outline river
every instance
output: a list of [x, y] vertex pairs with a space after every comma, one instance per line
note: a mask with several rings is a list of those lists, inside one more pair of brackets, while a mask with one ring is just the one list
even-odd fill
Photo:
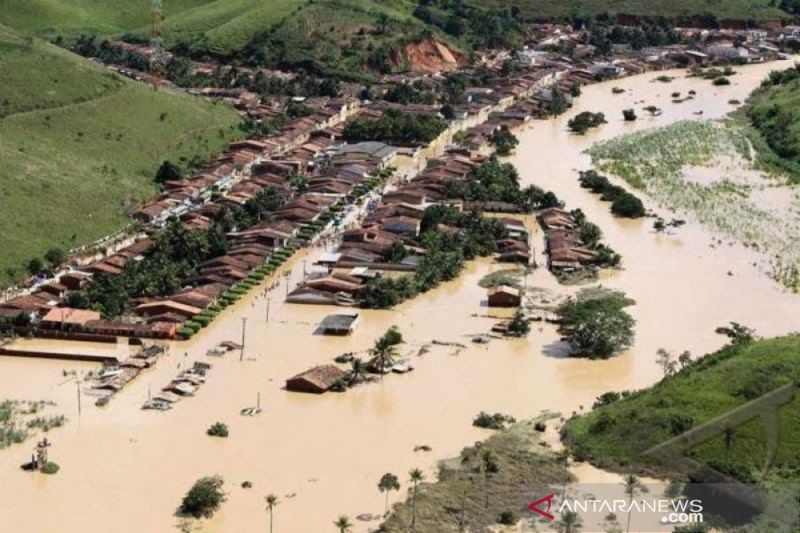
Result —
[[[270, 322], [265, 319], [267, 300], [257, 290], [226, 311], [211, 325], [187, 343], [175, 343], [166, 357], [122, 391], [104, 408], [96, 408], [85, 395], [79, 418], [75, 387], [62, 373], [66, 368], [81, 373], [96, 367], [87, 363], [0, 358], [0, 397], [55, 400], [70, 422], [50, 434], [50, 458], [62, 466], [55, 477], [22, 472], [18, 466], [29, 458], [33, 441], [0, 451], [0, 530], [19, 532], [157, 532], [173, 530], [179, 520], [174, 514], [184, 493], [198, 477], [217, 473], [225, 478], [228, 500], [213, 519], [201, 523], [202, 531], [235, 532], [268, 531], [263, 496], [274, 492], [281, 500], [275, 511], [275, 532], [331, 532], [337, 515], [349, 515], [361, 532], [378, 523], [354, 520], [357, 514], [383, 512], [383, 495], [376, 490], [379, 477], [386, 471], [399, 474], [405, 492], [408, 469], [419, 467], [433, 480], [436, 463], [488, 434], [470, 423], [479, 410], [498, 411], [524, 419], [548, 410], [569, 414], [590, 407], [595, 397], [606, 391], [647, 387], [661, 377], [654, 355], [658, 348], [701, 354], [719, 347], [724, 339], [714, 333], [715, 327], [736, 320], [767, 336], [798, 330], [800, 298], [784, 291], [754, 266], [752, 252], [736, 245], [710, 246], [715, 238], [691, 219], [676, 235], [655, 235], [649, 221], [615, 220], [604, 203], [578, 186], [576, 170], [588, 168], [589, 158], [582, 153], [591, 143], [637, 129], [665, 125], [681, 119], [717, 118], [732, 110], [731, 99], [743, 100], [769, 71], [786, 65], [739, 67], [730, 87], [715, 87], [707, 80], [683, 78], [684, 70], [668, 73], [678, 78], [668, 85], [653, 81], [655, 73], [585, 87], [574, 109], [559, 118], [536, 122], [518, 134], [521, 142], [512, 160], [524, 180], [553, 190], [572, 208], [579, 207], [604, 230], [607, 242], [623, 256], [624, 270], [603, 275], [602, 284], [623, 290], [638, 303], [629, 309], [638, 322], [636, 342], [630, 350], [608, 362], [565, 358], [552, 325], [535, 326], [528, 339], [471, 344], [467, 335], [487, 332], [495, 320], [486, 316], [485, 291], [476, 284], [486, 273], [503, 268], [486, 259], [472, 262], [461, 277], [390, 311], [364, 311], [359, 328], [347, 339], [312, 335], [317, 323], [335, 309], [284, 304], [285, 282], [270, 293]], [[397, 325], [407, 340], [400, 352], [413, 354], [416, 370], [339, 394], [316, 396], [288, 393], [282, 387], [286, 378], [344, 352], [366, 350], [390, 325]], [[140, 410], [150, 390], [156, 391], [193, 359], [209, 360], [214, 364], [202, 389], [164, 414]], [[566, 132], [566, 120], [581, 110], [604, 111], [610, 123], [582, 137]], [[201, 355], [221, 340], [240, 340], [243, 318], [247, 318], [244, 360], [234, 351], [220, 359]], [[292, 287], [323, 249], [314, 247], [286, 265]], [[624, 124], [620, 110], [650, 104], [663, 108], [663, 115]], [[543, 268], [528, 277], [528, 285], [564, 291]], [[215, 421], [227, 422], [231, 435], [226, 440], [207, 437], [204, 431]], [[264, 412], [252, 418], [238, 415], [241, 408], [254, 405], [259, 391]], [[673, 105], [671, 92], [697, 90], [696, 99]], [[416, 352], [435, 339], [467, 346], [433, 346], [420, 358]], [[21, 345], [58, 349], [57, 341], [20, 341]], [[541, 231], [534, 231], [537, 258], [541, 264]], [[425, 444], [433, 451], [414, 451], [415, 446]], [[614, 86], [627, 90], [624, 94], [611, 94]]]

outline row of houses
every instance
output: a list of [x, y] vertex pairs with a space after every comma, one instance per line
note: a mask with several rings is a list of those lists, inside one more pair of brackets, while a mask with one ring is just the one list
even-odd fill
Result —
[[583, 267], [591, 265], [597, 261], [597, 253], [585, 247], [580, 237], [574, 217], [568, 212], [556, 207], [542, 210], [538, 215], [538, 219], [545, 233], [546, 252], [548, 256], [548, 267], [555, 272], [568, 272], [578, 270]]

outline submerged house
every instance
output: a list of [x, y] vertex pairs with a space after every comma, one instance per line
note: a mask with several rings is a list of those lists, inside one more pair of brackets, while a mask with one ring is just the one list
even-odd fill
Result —
[[326, 316], [319, 325], [319, 331], [325, 335], [347, 335], [353, 332], [358, 323], [359, 318], [359, 314], [355, 313], [356, 314], [335, 314]]
[[329, 390], [340, 380], [347, 378], [347, 372], [333, 365], [328, 364], [314, 367], [290, 378], [286, 380], [286, 389], [290, 391], [320, 394]]

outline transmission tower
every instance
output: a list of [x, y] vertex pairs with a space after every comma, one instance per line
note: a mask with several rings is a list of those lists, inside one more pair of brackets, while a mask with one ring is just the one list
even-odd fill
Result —
[[165, 56], [163, 35], [162, 31], [164, 18], [162, 7], [162, 0], [151, 0], [151, 25], [150, 44], [153, 52], [150, 62], [150, 72], [153, 77], [153, 86], [154, 90], [158, 90], [159, 83], [164, 74], [165, 62]]

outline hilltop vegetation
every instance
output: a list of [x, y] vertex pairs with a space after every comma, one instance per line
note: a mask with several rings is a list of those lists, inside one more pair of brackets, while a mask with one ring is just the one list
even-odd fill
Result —
[[785, 167], [796, 179], [800, 179], [800, 68], [796, 67], [782, 71], [773, 71], [760, 88], [750, 97], [746, 111], [746, 116], [760, 133], [773, 152], [785, 160]]
[[[642, 456], [642, 452], [652, 447], [777, 388], [800, 379], [800, 335], [767, 340], [736, 342], [716, 352], [687, 365], [684, 369], [649, 388], [616, 400], [616, 395], [603, 395], [604, 401], [589, 413], [569, 421], [565, 429], [565, 438], [576, 456], [603, 467], [621, 471], [633, 470], [664, 475], [674, 474], [655, 461]], [[743, 481], [758, 480], [766, 457], [766, 438], [763, 424], [756, 421], [731, 429], [733, 437], [717, 436], [692, 450], [692, 456]], [[766, 479], [774, 481], [783, 479], [797, 480], [800, 472], [800, 402], [796, 399], [780, 411], [781, 436], [775, 462]]]
[[513, 7], [519, 9], [523, 16], [534, 19], [579, 17], [594, 17], [605, 14], [620, 14], [655, 17], [659, 16], [672, 18], [712, 16], [722, 20], [776, 20], [789, 18], [788, 14], [777, 6], [781, 5], [781, 1], [767, 0], [671, 0], [667, 1], [647, 0], [482, 0], [470, 0], [470, 2], [486, 6], [496, 6]]
[[0, 70], [5, 78], [0, 88], [0, 225], [6, 230], [0, 234], [0, 282], [7, 282], [22, 276], [26, 262], [53, 247], [67, 250], [105, 235], [125, 225], [130, 209], [155, 192], [154, 173], [164, 159], [188, 161], [221, 150], [232, 137], [239, 135], [239, 116], [234, 110], [186, 96], [163, 91], [157, 93], [147, 86], [126, 80], [91, 62], [58, 48], [0, 26]]

